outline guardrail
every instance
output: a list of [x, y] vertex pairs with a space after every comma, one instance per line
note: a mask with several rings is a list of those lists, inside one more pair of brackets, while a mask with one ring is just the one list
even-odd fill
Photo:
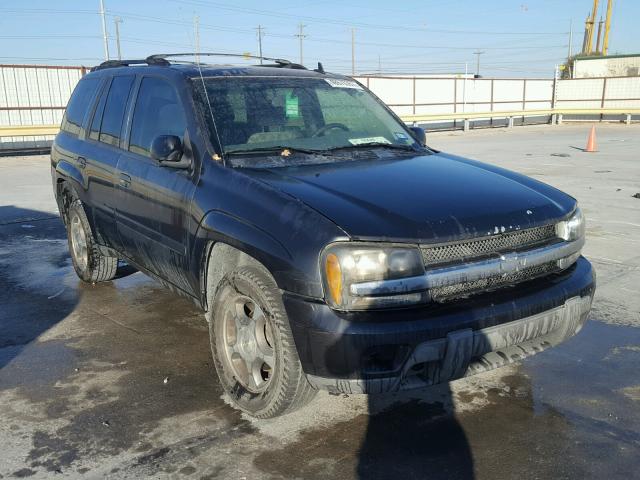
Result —
[[[468, 130], [470, 120], [503, 118], [508, 120], [508, 127], [513, 127], [513, 118], [522, 117], [529, 117], [552, 116], [552, 123], [562, 124], [564, 116], [589, 115], [619, 115], [623, 117], [626, 124], [630, 124], [632, 116], [640, 114], [640, 109], [613, 109], [609, 108], [599, 109], [575, 109], [558, 108], [554, 109], [488, 112], [462, 112], [446, 114], [406, 115], [399, 116], [405, 123], [414, 123], [440, 121], [453, 121], [460, 120], [464, 121], [464, 130]], [[0, 137], [22, 137], [56, 135], [59, 130], [59, 125], [23, 125], [21, 126], [0, 126]]]
[[640, 115], [640, 109], [634, 109], [630, 108], [622, 109], [607, 108], [593, 109], [582, 109], [556, 108], [554, 109], [530, 110], [504, 111], [478, 112], [460, 112], [445, 114], [429, 114], [403, 115], [399, 117], [405, 122], [416, 124], [422, 122], [451, 121], [463, 120], [464, 124], [462, 128], [466, 131], [470, 129], [470, 120], [489, 119], [507, 119], [508, 122], [507, 127], [513, 127], [515, 117], [539, 117], [550, 116], [552, 124], [560, 124], [564, 121], [564, 116], [615, 115], [619, 115], [623, 117], [626, 124], [630, 124], [633, 115]]
[[37, 136], [56, 135], [59, 130], [59, 125], [21, 125], [19, 126], [0, 126], [0, 137], [10, 137], [33, 136]]

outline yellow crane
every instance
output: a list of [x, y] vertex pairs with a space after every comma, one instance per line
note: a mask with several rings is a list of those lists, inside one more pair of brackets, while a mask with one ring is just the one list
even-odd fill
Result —
[[606, 17], [605, 24], [605, 28], [603, 45], [602, 52], [603, 55], [607, 55], [608, 47], [609, 37], [611, 22], [612, 9], [613, 5], [613, 0], [608, 0]]
[[[582, 54], [587, 55], [600, 53], [600, 28], [598, 32], [598, 41], [594, 52], [593, 45], [595, 30], [597, 11], [598, 13], [599, 0], [593, 0], [593, 7], [591, 12], [585, 22], [585, 31]], [[611, 26], [611, 17], [613, 5], [613, 0], [608, 0], [606, 17], [604, 29], [604, 36], [602, 49], [601, 51], [602, 55], [607, 55], [609, 39], [609, 35]]]
[[599, 0], [594, 0], [590, 18], [587, 22], [587, 37], [586, 54], [592, 54], [593, 40], [594, 30], [595, 24], [595, 20], [599, 4]]

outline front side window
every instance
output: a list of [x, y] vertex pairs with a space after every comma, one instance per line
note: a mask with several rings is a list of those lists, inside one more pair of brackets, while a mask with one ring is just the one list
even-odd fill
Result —
[[118, 76], [113, 78], [106, 101], [100, 130], [99, 141], [118, 147], [120, 138], [125, 111], [131, 88], [135, 78], [132, 74], [131, 76]]
[[150, 148], [153, 141], [158, 135], [174, 135], [183, 140], [186, 128], [185, 114], [179, 98], [173, 86], [165, 80], [153, 77], [146, 77], [142, 80], [136, 103], [132, 123], [129, 150], [140, 155], [150, 156]]
[[[219, 139], [225, 153], [229, 155], [282, 147], [302, 150], [328, 152], [345, 148], [384, 146], [410, 149], [418, 147], [404, 125], [397, 121], [395, 117], [368, 92], [353, 80], [329, 78], [323, 79], [315, 78], [259, 77], [213, 77], [196, 80], [197, 101], [202, 102], [212, 139]], [[203, 90], [203, 83], [206, 88], [206, 96]]]
[[99, 78], [87, 78], [79, 81], [68, 103], [63, 119], [61, 129], [76, 136], [80, 131], [85, 114], [89, 107], [99, 85]]

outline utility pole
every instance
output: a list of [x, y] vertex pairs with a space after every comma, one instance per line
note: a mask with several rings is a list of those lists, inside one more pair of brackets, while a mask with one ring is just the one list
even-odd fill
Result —
[[476, 76], [480, 77], [480, 55], [481, 55], [487, 52], [483, 51], [478, 50], [474, 52], [473, 53], [477, 56], [476, 67]]
[[613, 4], [613, 0], [608, 0], [606, 17], [605, 24], [605, 28], [603, 44], [602, 53], [605, 57], [607, 55], [609, 39], [609, 35], [611, 23], [612, 8]]
[[572, 48], [573, 36], [572, 19], [570, 19], [569, 40], [568, 51], [568, 55], [566, 64], [568, 69], [569, 74], [569, 78], [573, 78], [572, 69], [572, 65], [571, 60], [573, 53]]
[[109, 61], [109, 49], [107, 33], [106, 24], [106, 14], [104, 6], [104, 1], [100, 0], [100, 13], [102, 25], [105, 60]]
[[465, 62], [465, 75], [463, 81], [463, 112], [466, 112], [466, 86], [468, 74], [468, 62]]
[[197, 63], [200, 63], [200, 44], [199, 23], [199, 16], [195, 15], [193, 20], [194, 22], [194, 26], [195, 48], [195, 58]]
[[572, 55], [572, 47], [573, 35], [572, 22], [572, 18], [570, 21], [569, 36], [568, 55], [568, 61], [571, 59]]
[[262, 49], [262, 39], [264, 34], [263, 31], [263, 27], [260, 25], [258, 25], [257, 30], [258, 44], [259, 50], [260, 64], [263, 64], [263, 60], [262, 58], [263, 54]]
[[303, 33], [303, 30], [305, 26], [301, 22], [299, 25], [299, 33], [295, 35], [295, 36], [299, 38], [299, 44], [300, 60], [300, 64], [303, 65], [303, 40], [307, 35]]
[[115, 17], [114, 20], [116, 36], [117, 56], [118, 60], [122, 60], [121, 49], [120, 39], [119, 24], [122, 23], [122, 19], [119, 17]]
[[351, 54], [352, 72], [352, 76], [355, 76], [355, 28], [351, 28]]

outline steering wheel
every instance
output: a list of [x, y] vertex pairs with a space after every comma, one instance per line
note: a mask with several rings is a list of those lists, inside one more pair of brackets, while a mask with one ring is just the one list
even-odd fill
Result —
[[324, 136], [325, 133], [332, 129], [339, 129], [345, 131], [349, 131], [349, 128], [343, 124], [339, 123], [329, 123], [319, 128], [317, 131], [312, 134], [312, 137], [319, 137]]

